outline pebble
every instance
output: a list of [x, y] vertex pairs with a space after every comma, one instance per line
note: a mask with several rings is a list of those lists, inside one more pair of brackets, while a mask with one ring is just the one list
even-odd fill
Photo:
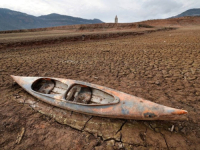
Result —
[[156, 85], [160, 85], [160, 82], [158, 81], [155, 82]]
[[153, 129], [156, 131], [154, 132], [160, 132], [160, 129], [158, 128]]
[[17, 95], [16, 98], [17, 99], [21, 97], [22, 96]]
[[174, 126], [173, 124], [170, 131], [173, 132], [174, 130]]
[[179, 131], [179, 127], [176, 126], [175, 129], [176, 133], [177, 132]]
[[113, 140], [109, 140], [108, 142], [107, 140], [107, 145], [112, 146], [116, 145], [115, 144], [115, 141]]
[[181, 128], [181, 132], [185, 134], [186, 134], [186, 129], [185, 126], [182, 130]]

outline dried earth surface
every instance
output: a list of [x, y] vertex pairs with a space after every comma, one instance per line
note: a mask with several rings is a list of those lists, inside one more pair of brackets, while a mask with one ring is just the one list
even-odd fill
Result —
[[[5, 38], [4, 34], [0, 34], [1, 45], [0, 54], [0, 117], [0, 149], [98, 149], [193, 149], [200, 149], [200, 41], [200, 26], [187, 26], [172, 30], [165, 30], [157, 32], [120, 36], [113, 38], [86, 40], [68, 41], [59, 40], [59, 36], [54, 37], [58, 42], [52, 42], [49, 38], [48, 33], [43, 40], [38, 40], [41, 44], [35, 45], [35, 39], [30, 37], [29, 44], [24, 44], [22, 40], [15, 41], [17, 37], [22, 39], [19, 33], [9, 33]], [[20, 87], [12, 81], [10, 75], [35, 76], [44, 76], [66, 78], [84, 81], [105, 86], [156, 102], [168, 106], [188, 110], [189, 113], [186, 121], [141, 121], [105, 118], [85, 115], [57, 108], [44, 103], [31, 96]], [[7, 37], [12, 34], [14, 39]], [[141, 32], [141, 29], [139, 29], [133, 32]], [[18, 46], [14, 45], [15, 42], [20, 43]], [[6, 43], [12, 43], [10, 46]], [[1, 40], [7, 38], [6, 41]]]

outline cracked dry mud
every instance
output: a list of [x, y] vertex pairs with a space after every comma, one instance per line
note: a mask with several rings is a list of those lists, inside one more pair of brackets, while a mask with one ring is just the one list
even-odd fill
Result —
[[[4, 48], [0, 50], [0, 89], [1, 93], [0, 102], [0, 149], [121, 149], [200, 149], [200, 43], [200, 27], [186, 27], [175, 30], [155, 32], [138, 36], [130, 36], [113, 39], [54, 44], [36, 46], [14, 47]], [[187, 121], [141, 121], [105, 118], [85, 115], [57, 108], [42, 102], [33, 97], [12, 81], [10, 74], [16, 75], [31, 76], [45, 76], [66, 78], [85, 81], [105, 86], [137, 96], [168, 106], [185, 109], [189, 112]]]

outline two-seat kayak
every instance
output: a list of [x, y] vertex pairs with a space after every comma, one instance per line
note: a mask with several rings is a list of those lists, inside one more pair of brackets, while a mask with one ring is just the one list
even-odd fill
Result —
[[102, 86], [85, 82], [68, 79], [57, 78], [43, 77], [33, 77], [15, 76], [11, 75], [12, 78], [24, 89], [29, 93], [39, 99], [49, 104], [65, 109], [81, 113], [97, 116], [116, 118], [128, 119], [143, 120], [178, 120], [183, 114], [187, 114], [186, 110], [177, 109], [165, 106], [128, 94], [112, 89]]

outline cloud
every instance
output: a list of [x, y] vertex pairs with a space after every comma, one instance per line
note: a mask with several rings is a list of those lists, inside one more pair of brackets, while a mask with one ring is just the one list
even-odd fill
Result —
[[89, 0], [72, 0], [74, 1], [68, 0], [16, 0], [7, 0], [1, 2], [0, 5], [1, 8], [6, 8], [18, 11], [37, 16], [44, 15], [52, 13], [56, 13], [78, 17], [89, 19], [97, 18], [103, 21], [108, 22], [113, 22], [115, 15], [118, 15], [119, 22], [133, 22], [151, 19], [166, 18], [176, 15], [188, 9], [200, 7], [200, 0], [178, 0], [180, 1], [174, 0], [137, 0], [139, 1], [133, 0], [97, 0], [93, 1]]
[[171, 0], [147, 0], [142, 4], [142, 8], [145, 8], [145, 10], [140, 12], [141, 17], [144, 18], [148, 19], [151, 18], [151, 19], [156, 18], [163, 18], [168, 16], [168, 17], [174, 13], [172, 12], [175, 12], [182, 7], [183, 4], [177, 1]]

